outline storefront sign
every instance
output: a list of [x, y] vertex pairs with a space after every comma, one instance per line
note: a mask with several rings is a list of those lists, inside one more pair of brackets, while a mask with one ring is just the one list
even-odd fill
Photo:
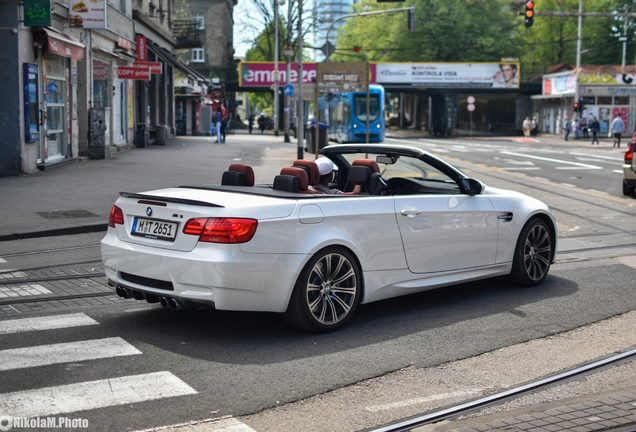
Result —
[[93, 79], [98, 80], [102, 80], [106, 79], [107, 75], [107, 70], [109, 65], [106, 63], [98, 61], [93, 61]]
[[117, 68], [117, 77], [121, 79], [125, 79], [142, 80], [149, 81], [151, 74], [150, 69], [147, 68], [145, 69], [133, 67], [125, 67], [121, 66]]
[[[240, 86], [245, 87], [269, 87], [274, 84], [275, 80], [274, 75], [274, 62], [241, 62], [240, 67]], [[303, 83], [307, 84], [312, 83], [316, 76], [316, 63], [303, 63]], [[298, 83], [298, 63], [292, 63], [290, 67], [290, 83]], [[279, 83], [286, 84], [286, 67], [284, 63], [279, 63]]]
[[464, 64], [450, 63], [431, 63], [427, 64], [413, 63], [378, 63], [376, 67], [377, 83], [386, 84], [407, 84], [430, 87], [481, 87], [504, 88], [519, 88], [519, 63], [468, 63]]
[[47, 47], [49, 52], [65, 57], [71, 58], [82, 61], [84, 60], [84, 54], [85, 50], [84, 46], [52, 31], [44, 29], [48, 37], [48, 45]]
[[605, 73], [601, 74], [583, 74], [583, 73], [579, 75], [579, 83], [587, 85], [596, 85], [594, 84], [603, 85], [613, 84], [616, 85], [636, 85], [636, 75], [632, 74], [609, 74]]
[[161, 62], [153, 62], [141, 61], [137, 61], [131, 66], [135, 68], [150, 69], [152, 75], [153, 74], [162, 74], [162, 67], [163, 63]]
[[147, 59], [147, 41], [145, 36], [142, 36], [138, 35], [140, 36], [136, 36], [136, 45], [137, 57], [138, 61], [146, 61]]
[[120, 36], [118, 36], [118, 46], [127, 49], [131, 49], [132, 45], [130, 41]]
[[95, 29], [106, 29], [106, 12], [107, 4], [105, 0], [70, 0], [69, 17], [69, 25], [72, 27], [77, 27]]
[[551, 95], [574, 94], [576, 90], [576, 75], [565, 75], [563, 76], [553, 77], [544, 79], [543, 86], [543, 95]]
[[332, 92], [337, 93], [341, 92], [354, 91], [358, 92], [362, 91], [366, 91], [367, 86], [368, 70], [369, 64], [365, 62], [323, 62], [317, 64], [317, 77], [316, 82], [319, 87], [319, 92]]
[[24, 0], [23, 4], [24, 20], [24, 25], [32, 27], [46, 27], [51, 25], [51, 0]]
[[24, 115], [25, 137], [25, 142], [36, 142], [40, 139], [39, 130], [39, 106], [38, 91], [37, 87], [38, 83], [38, 77], [39, 71], [38, 66], [24, 63], [23, 67], [24, 97]]
[[636, 96], [636, 86], [627, 86], [623, 85], [609, 86], [587, 86], [581, 87], [581, 95], [586, 96]]

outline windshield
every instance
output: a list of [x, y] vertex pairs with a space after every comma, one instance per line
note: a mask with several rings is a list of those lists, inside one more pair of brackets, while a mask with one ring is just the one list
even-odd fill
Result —
[[[355, 115], [361, 122], [366, 122], [367, 103], [367, 99], [366, 94], [354, 94], [354, 109]], [[375, 94], [370, 95], [369, 121], [375, 121], [378, 117], [380, 113], [379, 100], [379, 95]]]
[[[397, 177], [424, 180], [430, 180], [455, 183], [455, 181], [434, 167], [416, 158], [408, 157], [398, 157], [394, 164], [388, 164], [378, 163], [382, 177], [386, 180]], [[376, 155], [370, 154], [349, 154], [343, 156], [348, 160], [350, 164], [356, 159], [361, 159], [368, 158], [376, 160]]]

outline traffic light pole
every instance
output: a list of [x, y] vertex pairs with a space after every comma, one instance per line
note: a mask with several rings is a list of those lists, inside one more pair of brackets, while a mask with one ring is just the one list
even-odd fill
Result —
[[330, 56], [332, 53], [329, 49], [329, 40], [330, 33], [335, 23], [343, 19], [351, 17], [355, 17], [372, 15], [405, 11], [410, 11], [413, 15], [415, 12], [415, 6], [411, 6], [409, 7], [383, 10], [366, 12], [351, 14], [344, 15], [339, 17], [332, 21], [328, 28], [326, 36], [326, 46], [325, 61], [328, 61]]

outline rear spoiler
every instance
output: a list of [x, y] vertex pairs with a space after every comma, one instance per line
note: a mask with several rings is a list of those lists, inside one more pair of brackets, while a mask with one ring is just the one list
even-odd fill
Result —
[[220, 207], [224, 207], [224, 206], [216, 204], [195, 200], [186, 199], [170, 197], [158, 196], [142, 194], [126, 192], [119, 192], [121, 197], [136, 199], [151, 200], [162, 202], [167, 202], [181, 204], [191, 205], [195, 206]]

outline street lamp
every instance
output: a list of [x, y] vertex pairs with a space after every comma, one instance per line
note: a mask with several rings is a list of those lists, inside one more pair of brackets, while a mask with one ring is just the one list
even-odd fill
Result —
[[[290, 142], [289, 132], [290, 114], [290, 100], [289, 96], [285, 93], [284, 100], [284, 142]], [[293, 47], [288, 45], [283, 47], [283, 53], [286, 58], [286, 85], [290, 85], [290, 59], [293, 54]]]
[[285, 4], [285, 0], [276, 0], [274, 3], [275, 33], [275, 64], [274, 77], [275, 81], [274, 86], [274, 135], [278, 137], [279, 131], [279, 124], [278, 120], [279, 108], [279, 73], [278, 69], [279, 51], [279, 26], [278, 7]]

